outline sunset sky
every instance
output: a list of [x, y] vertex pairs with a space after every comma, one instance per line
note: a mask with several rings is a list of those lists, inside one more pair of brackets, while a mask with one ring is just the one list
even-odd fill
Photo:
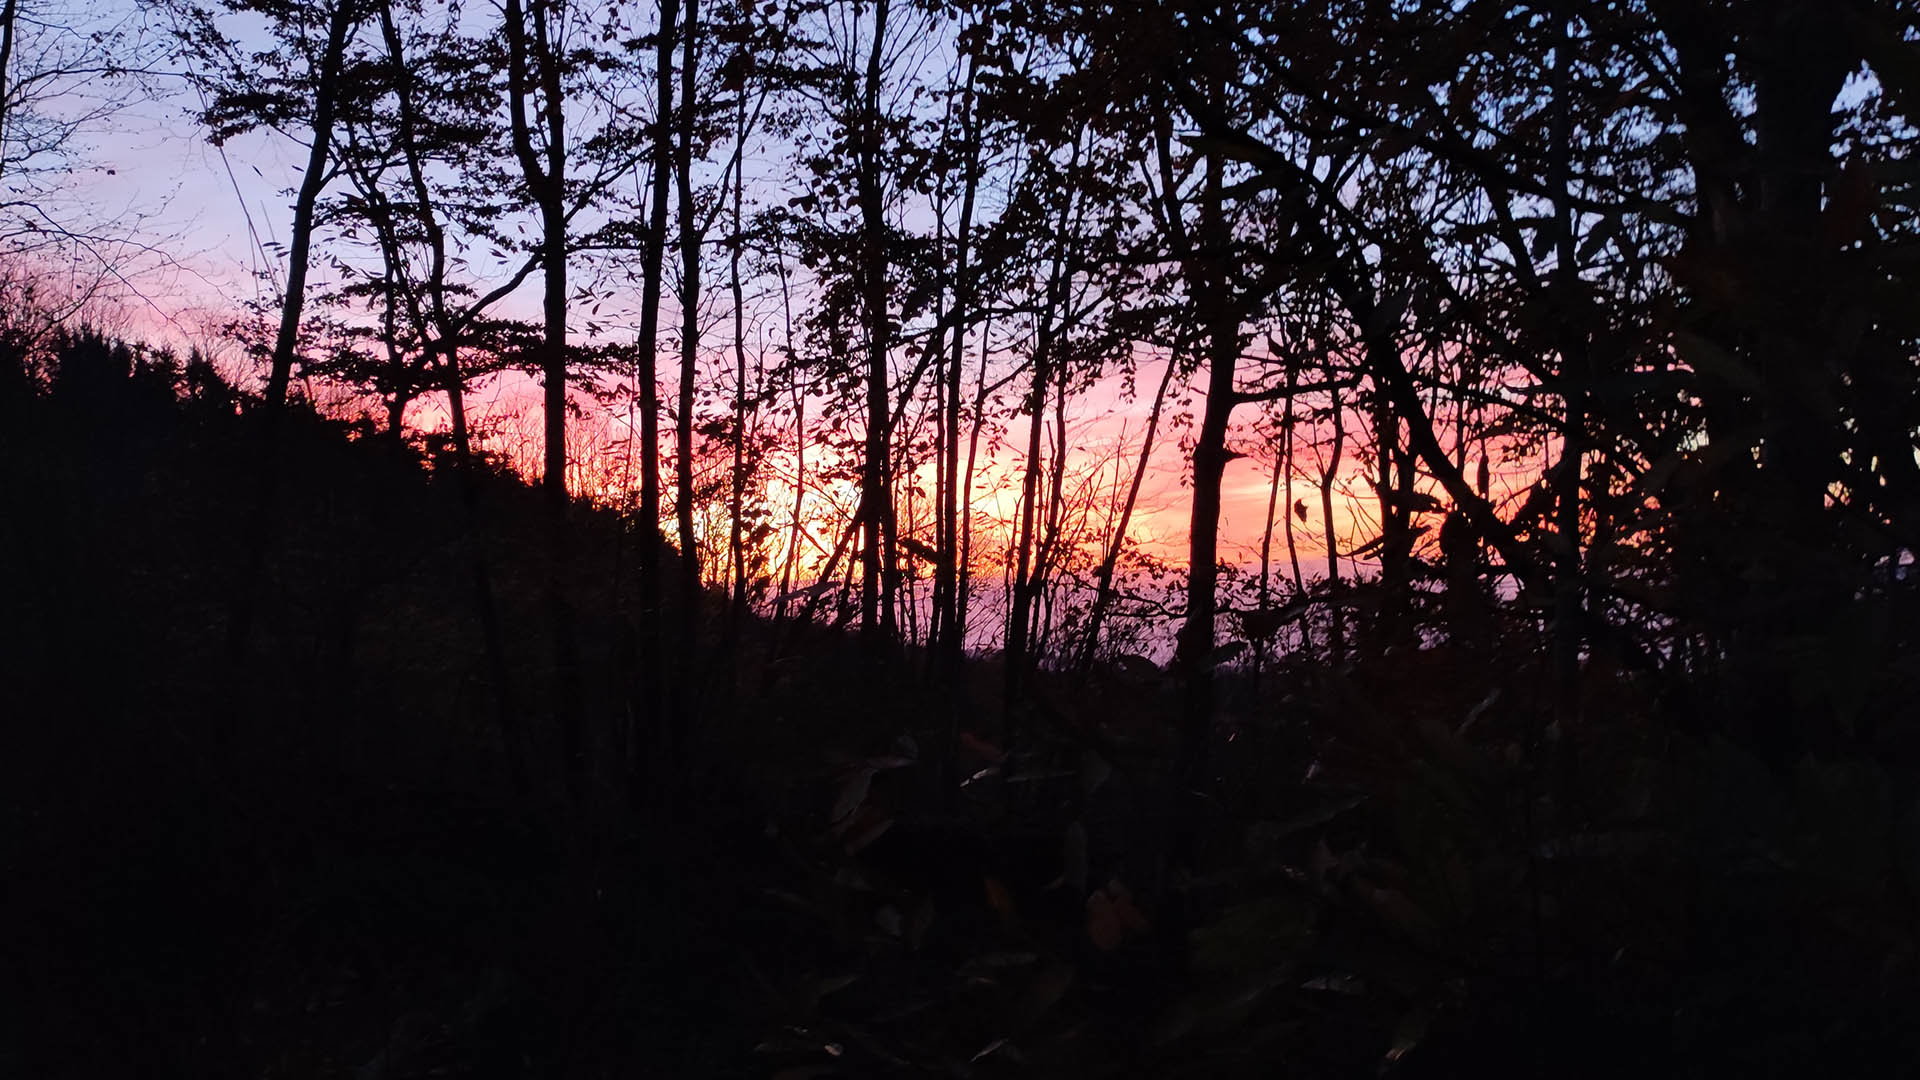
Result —
[[[289, 205], [305, 150], [290, 138], [251, 133], [217, 148], [209, 144], [192, 115], [198, 104], [192, 92], [163, 81], [164, 101], [137, 103], [94, 141], [97, 167], [80, 176], [73, 195], [126, 220], [141, 218], [137, 235], [153, 249], [125, 262], [131, 268], [109, 320], [129, 334], [207, 349], [238, 374], [239, 350], [221, 340], [220, 325], [244, 313], [246, 304], [275, 302], [290, 212]], [[1165, 356], [1142, 354], [1131, 399], [1115, 375], [1070, 402], [1071, 474], [1108, 494], [1125, 492]], [[1141, 551], [1177, 562], [1184, 559], [1188, 521], [1185, 445], [1204, 390], [1175, 379], [1130, 533]], [[1261, 405], [1240, 408], [1231, 445], [1246, 455], [1229, 464], [1223, 486], [1222, 558], [1243, 565], [1255, 565], [1267, 514], [1273, 453]], [[529, 376], [503, 376], [475, 388], [469, 408], [507, 431], [494, 447], [530, 468], [538, 468], [538, 387]], [[1003, 439], [984, 441], [973, 506], [976, 522], [1010, 522], [1017, 499], [1026, 417], [1007, 415], [1002, 401]], [[587, 414], [571, 437], [578, 489], [604, 492], [631, 478], [631, 468], [599, 459], [612, 445], [632, 445], [624, 414], [604, 412], [582, 397]], [[1341, 547], [1352, 548], [1370, 540], [1375, 507], [1355, 447], [1365, 445], [1364, 421], [1350, 414], [1348, 448], [1336, 487], [1335, 514]], [[1294, 498], [1308, 502], [1308, 520], [1294, 522], [1295, 541], [1309, 575], [1326, 568], [1315, 469], [1319, 450], [1305, 426], [1299, 429]], [[611, 286], [603, 295], [604, 310], [589, 318], [582, 305], [573, 312], [571, 329], [576, 342], [632, 340], [638, 290]], [[779, 348], [779, 296], [748, 287], [748, 350], [760, 355]], [[702, 298], [707, 350], [716, 354], [731, 348], [731, 315], [723, 279], [710, 270]], [[792, 166], [780, 147], [761, 141], [747, 168], [772, 191]], [[504, 315], [538, 316], [537, 280], [530, 280], [501, 309]], [[410, 423], [429, 428], [443, 424], [444, 405], [428, 397], [409, 410]], [[1282, 500], [1275, 525], [1273, 558], [1277, 573], [1286, 563]], [[312, 387], [315, 396], [348, 413], [360, 407], [332, 388]], [[834, 515], [823, 500], [816, 514], [821, 544], [831, 547]], [[975, 550], [989, 562], [1005, 539], [981, 536]], [[677, 326], [678, 316], [670, 278], [662, 326]], [[790, 503], [790, 490], [774, 479], [767, 494], [776, 507]], [[663, 401], [672, 401], [672, 364], [663, 356]], [[1098, 528], [1084, 539], [1097, 548], [1105, 505], [1088, 524]], [[315, 284], [329, 279], [325, 260], [315, 260]], [[810, 468], [819, 464], [821, 450], [810, 447]]]

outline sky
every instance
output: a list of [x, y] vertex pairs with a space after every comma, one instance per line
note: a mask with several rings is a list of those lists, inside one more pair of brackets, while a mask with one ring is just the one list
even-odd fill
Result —
[[[152, 84], [164, 93], [157, 99], [128, 98], [127, 107], [90, 137], [89, 165], [75, 175], [71, 197], [124, 221], [138, 219], [136, 235], [149, 249], [128, 262], [116, 313], [123, 333], [205, 350], [238, 365], [238, 351], [222, 344], [219, 327], [252, 304], [273, 304], [285, 271], [280, 259], [305, 148], [284, 136], [258, 132], [212, 147], [193, 118], [199, 102], [181, 82], [160, 76]], [[1134, 466], [1163, 357], [1142, 359], [1137, 396], [1123, 394], [1119, 377], [1109, 378], [1071, 403], [1069, 427], [1074, 454], [1071, 467], [1110, 492], [1122, 492]], [[1143, 551], [1177, 562], [1185, 556], [1189, 512], [1183, 418], [1197, 418], [1203, 391], [1176, 379], [1130, 533]], [[1248, 454], [1229, 463], [1223, 485], [1222, 558], [1243, 565], [1255, 563], [1267, 519], [1272, 451], [1254, 428], [1258, 407], [1242, 406], [1232, 444]], [[538, 461], [537, 424], [511, 414], [537, 405], [537, 386], [521, 376], [477, 389], [473, 405], [482, 416], [507, 419], [522, 436], [508, 451], [528, 462]], [[1011, 521], [1018, 479], [1016, 446], [1024, 445], [1025, 417], [1015, 417], [1004, 449], [985, 467], [974, 504], [976, 513]], [[1371, 499], [1350, 449], [1336, 501], [1337, 530], [1345, 548], [1370, 537]], [[1305, 476], [1296, 477], [1295, 497], [1308, 500], [1311, 513], [1295, 538], [1309, 574], [1325, 571], [1317, 492]], [[731, 345], [723, 277], [710, 270], [703, 305], [715, 349]], [[631, 437], [622, 414], [588, 417], [581, 453]], [[537, 277], [508, 302], [504, 313], [534, 316], [538, 310]], [[125, 0], [110, 0], [84, 16], [111, 21], [130, 14]], [[409, 415], [414, 424], [432, 427], [445, 410], [427, 400]], [[770, 177], [789, 163], [762, 159], [750, 167]], [[1274, 562], [1284, 566], [1286, 550], [1276, 522]], [[630, 335], [615, 317], [604, 332]], [[586, 338], [583, 315], [572, 327], [577, 340]], [[1312, 468], [1312, 450], [1302, 449], [1302, 468]], [[748, 299], [764, 316], [768, 298]], [[662, 325], [675, 325], [677, 317], [663, 310]]]

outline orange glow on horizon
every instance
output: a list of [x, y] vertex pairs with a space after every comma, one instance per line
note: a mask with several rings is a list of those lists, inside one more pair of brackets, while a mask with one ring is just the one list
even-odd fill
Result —
[[[1104, 552], [1136, 465], [1152, 399], [1144, 385], [1129, 399], [1115, 374], [1068, 402], [1067, 500], [1061, 523], [1066, 567], [1087, 575]], [[1205, 395], [1201, 388], [1174, 381], [1128, 529], [1122, 567], [1146, 560], [1180, 570], [1188, 557], [1191, 512], [1188, 438]], [[1228, 446], [1239, 453], [1223, 475], [1219, 557], [1226, 565], [1257, 568], [1267, 523], [1274, 455], [1270, 420], [1250, 404], [1237, 411]], [[1027, 418], [1019, 414], [994, 438], [982, 435], [971, 500], [973, 573], [980, 579], [1001, 577], [1017, 526]], [[607, 503], [631, 506], [638, 496], [637, 446], [626, 413], [576, 392], [568, 432], [571, 491]], [[465, 401], [477, 444], [524, 476], [537, 477], [542, 453], [541, 389], [537, 377], [512, 372], [480, 379]], [[1325, 575], [1326, 549], [1317, 460], [1328, 436], [1303, 424], [1297, 431], [1292, 496], [1309, 510], [1304, 521], [1292, 514], [1284, 496], [1275, 502], [1269, 558], [1276, 578], [1291, 578], [1286, 533], [1307, 577]], [[822, 467], [840, 464], [832, 453], [814, 444], [806, 451], [806, 488], [794, 574], [796, 585], [811, 582], [822, 572], [858, 500], [851, 480], [821, 481]], [[1360, 452], [1369, 435], [1350, 409], [1346, 453], [1333, 484], [1332, 518], [1342, 564], [1377, 534], [1377, 505]], [[763, 459], [751, 494], [769, 528], [755, 560], [777, 584], [789, 555], [797, 458], [790, 440]], [[712, 574], [729, 572], [722, 552], [728, 536], [725, 443], [709, 447], [696, 464], [697, 486], [717, 486], [717, 496], [696, 515], [696, 532]], [[899, 479], [901, 533], [931, 546], [935, 468], [924, 459]], [[385, 417], [385, 404], [348, 388], [307, 380], [302, 387], [329, 415]], [[126, 336], [191, 347], [182, 323], [136, 307], [126, 310], [117, 329]], [[415, 432], [446, 432], [450, 427], [444, 395], [431, 394], [409, 403], [406, 423]], [[671, 416], [662, 416], [663, 530], [673, 537]], [[1495, 503], [1523, 488], [1538, 474], [1522, 467], [1494, 470]], [[251, 377], [245, 361], [229, 345], [220, 364], [229, 377], [244, 383]], [[1043, 419], [1043, 445], [1049, 455], [1056, 439], [1051, 409]], [[670, 378], [660, 390], [663, 404], [675, 400]], [[1421, 490], [1436, 494], [1438, 486], [1423, 476]], [[203, 310], [194, 325], [213, 325]], [[1144, 372], [1165, 360], [1142, 360]]]

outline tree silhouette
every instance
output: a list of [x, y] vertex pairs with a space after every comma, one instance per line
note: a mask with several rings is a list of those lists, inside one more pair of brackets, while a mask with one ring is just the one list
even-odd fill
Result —
[[79, 41], [42, 0], [0, 0], [0, 640], [7, 901], [1, 975], [26, 1003], [0, 1062], [23, 1074], [863, 1075], [1448, 1076], [1883, 1072], [1914, 1060], [1920, 987], [1915, 533], [1920, 493], [1914, 5], [1901, 0], [1177, 3], [508, 0], [486, 11], [403, 0], [157, 6], [204, 101], [192, 115], [237, 166], [255, 145], [297, 145], [283, 288], [193, 352], [173, 323], [116, 338], [79, 318], [112, 310], [53, 263], [23, 216], [77, 167], [104, 107], [79, 77], [132, 74], [140, 36]]

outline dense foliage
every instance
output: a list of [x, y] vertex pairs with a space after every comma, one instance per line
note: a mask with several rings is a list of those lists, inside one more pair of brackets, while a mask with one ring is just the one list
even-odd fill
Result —
[[[1838, 1073], [1917, 1060], [1920, 692], [1920, 410], [1911, 103], [1920, 81], [1920, 10], [1905, 2], [1130, 4], [512, 0], [496, 11], [388, 0], [152, 0], [213, 142], [302, 144], [272, 303], [234, 316], [222, 363], [84, 329], [93, 295], [60, 287], [43, 233], [0, 234], [0, 433], [6, 720], [7, 967], [30, 1003], [0, 1059], [23, 1073], [1028, 1075]], [[13, 72], [75, 72], [80, 51], [17, 59], [14, 44], [64, 40], [10, 0], [0, 14], [0, 164], [79, 161], [59, 104]], [[472, 408], [486, 390], [537, 377], [543, 389], [524, 446]], [[1181, 481], [1182, 544], [1149, 542], [1149, 476]], [[1257, 560], [1227, 529], [1236, 482], [1265, 493]]]

